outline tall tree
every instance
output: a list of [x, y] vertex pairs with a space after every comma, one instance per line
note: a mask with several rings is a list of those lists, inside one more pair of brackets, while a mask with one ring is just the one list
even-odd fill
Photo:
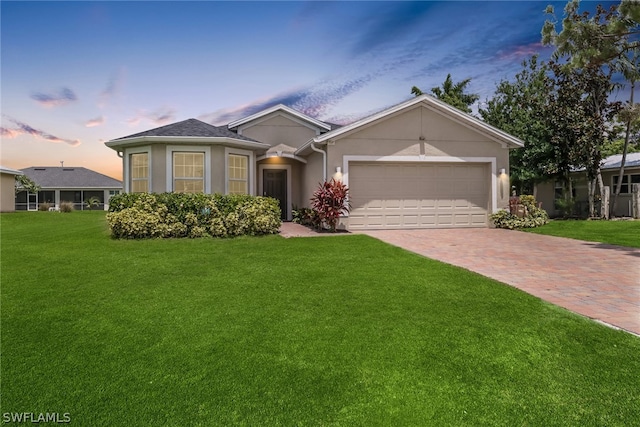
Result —
[[522, 64], [522, 70], [516, 74], [514, 82], [503, 80], [498, 84], [493, 98], [486, 102], [486, 108], [480, 108], [479, 112], [484, 121], [517, 137], [524, 141], [524, 148], [510, 151], [510, 174], [511, 182], [516, 188], [519, 193], [532, 193], [535, 183], [545, 180], [556, 173], [555, 167], [558, 161], [555, 150], [551, 142], [552, 130], [546, 119], [550, 94], [553, 88], [553, 81], [549, 74], [549, 69], [547, 64], [538, 61], [538, 57], [534, 56], [529, 60], [525, 60]]
[[[454, 84], [450, 74], [449, 73], [441, 87], [435, 87], [431, 89], [431, 92], [439, 99], [467, 113], [471, 113], [471, 105], [479, 99], [479, 94], [474, 94], [464, 93], [471, 80], [470, 78], [466, 79]], [[412, 86], [411, 93], [417, 96], [424, 94], [422, 90], [416, 86]]]
[[[552, 57], [556, 60], [566, 59], [566, 68], [570, 69], [581, 78], [583, 90], [583, 100], [588, 103], [594, 122], [599, 124], [610, 119], [611, 114], [621, 107], [608, 101], [614, 86], [611, 77], [615, 72], [622, 72], [625, 76], [633, 74], [634, 64], [629, 59], [629, 53], [638, 48], [637, 43], [629, 43], [629, 35], [636, 31], [638, 25], [634, 23], [638, 5], [627, 2], [619, 13], [617, 6], [613, 6], [607, 11], [599, 4], [593, 17], [587, 12], [579, 13], [580, 0], [571, 0], [565, 7], [561, 33], [556, 31], [556, 21], [553, 6], [548, 6], [546, 12], [552, 17], [545, 22], [542, 31], [542, 40], [544, 44], [557, 47]], [[598, 126], [602, 133], [596, 140], [600, 145], [591, 145], [587, 151], [590, 157], [586, 166], [591, 188], [595, 188], [595, 180], [602, 196], [604, 187], [600, 169], [600, 163], [602, 159], [602, 148], [606, 139], [606, 127]], [[590, 190], [590, 213], [594, 215], [594, 204], [595, 192]]]

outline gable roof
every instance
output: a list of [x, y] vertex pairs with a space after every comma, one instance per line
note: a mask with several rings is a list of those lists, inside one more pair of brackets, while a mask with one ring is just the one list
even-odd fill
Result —
[[475, 117], [445, 103], [430, 95], [425, 94], [401, 103], [347, 125], [338, 128], [318, 136], [309, 141], [298, 149], [296, 153], [300, 153], [308, 148], [311, 143], [326, 144], [330, 139], [334, 139], [348, 133], [379, 120], [383, 119], [405, 109], [411, 108], [418, 104], [444, 115], [459, 123], [480, 133], [491, 139], [504, 144], [511, 148], [519, 148], [525, 146], [523, 141], [501, 130], [490, 125]]
[[42, 188], [68, 188], [72, 189], [93, 188], [122, 188], [122, 182], [113, 178], [83, 167], [31, 167], [22, 169], [20, 171]]
[[245, 124], [259, 119], [275, 112], [282, 111], [312, 125], [317, 128], [323, 129], [329, 132], [332, 128], [331, 124], [320, 121], [287, 106], [283, 104], [279, 104], [258, 112], [254, 114], [237, 120], [232, 122], [226, 126], [230, 129], [235, 129]]
[[105, 143], [109, 147], [115, 149], [119, 148], [123, 146], [155, 141], [164, 141], [174, 143], [224, 143], [252, 148], [265, 149], [269, 147], [268, 145], [238, 134], [228, 129], [224, 126], [214, 126], [196, 119], [189, 119], [141, 132], [119, 138], [114, 139]]

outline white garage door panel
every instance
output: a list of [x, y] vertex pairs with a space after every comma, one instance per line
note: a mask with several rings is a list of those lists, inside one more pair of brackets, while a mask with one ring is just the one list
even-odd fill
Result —
[[357, 162], [349, 164], [349, 177], [350, 197], [352, 209], [348, 219], [350, 229], [397, 228], [480, 227], [487, 227], [488, 217], [490, 172], [488, 164], [378, 163], [362, 163]]

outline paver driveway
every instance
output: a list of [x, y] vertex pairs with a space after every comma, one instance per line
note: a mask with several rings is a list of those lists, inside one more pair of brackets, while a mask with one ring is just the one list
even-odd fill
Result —
[[438, 229], [434, 230], [385, 230], [367, 231], [363, 233], [419, 254], [468, 269], [511, 285], [545, 300], [583, 315], [640, 335], [640, 249], [629, 248], [564, 238], [500, 229]]

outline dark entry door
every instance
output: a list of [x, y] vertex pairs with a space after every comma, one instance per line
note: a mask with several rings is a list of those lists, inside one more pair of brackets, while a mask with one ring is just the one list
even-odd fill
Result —
[[286, 220], [287, 218], [287, 175], [286, 170], [265, 169], [263, 172], [263, 195], [277, 199], [279, 203], [281, 211], [281, 219]]

